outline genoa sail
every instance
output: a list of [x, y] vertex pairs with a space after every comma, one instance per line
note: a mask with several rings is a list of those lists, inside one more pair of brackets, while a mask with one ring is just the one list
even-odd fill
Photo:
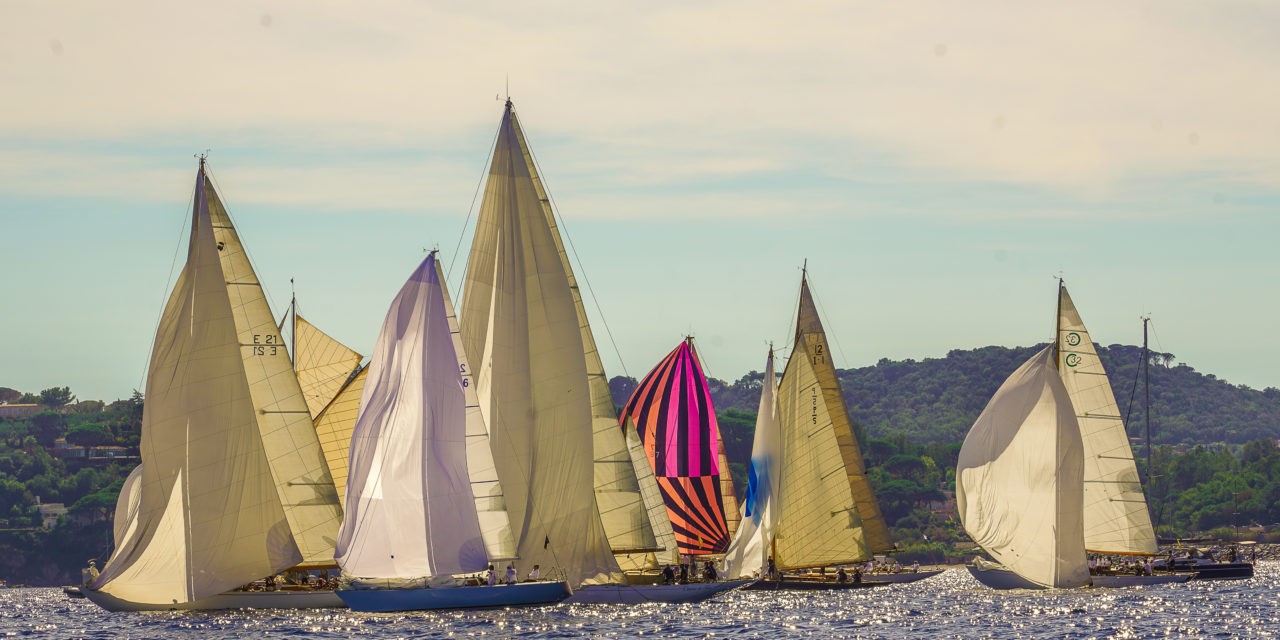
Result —
[[1084, 541], [1083, 500], [1084, 455], [1080, 431], [1068, 393], [1055, 367], [1053, 347], [1046, 347], [1018, 368], [995, 393], [966, 436], [959, 455], [956, 472], [957, 510], [970, 537], [1006, 568], [1037, 585], [1052, 588], [1071, 588], [1089, 584]]
[[631, 421], [644, 448], [665, 501], [680, 553], [684, 555], [724, 554], [731, 536], [725, 518], [725, 506], [721, 491], [721, 476], [730, 473], [721, 456], [722, 449], [716, 416], [704, 375], [693, 348], [691, 339], [687, 339], [669, 354], [641, 381], [622, 412], [622, 419]]
[[466, 388], [471, 384], [459, 362], [441, 280], [433, 252], [418, 266], [392, 302], [372, 355], [351, 446], [347, 506], [336, 549], [336, 559], [345, 572], [353, 576], [404, 579], [479, 571], [489, 563], [475, 504], [468, 467]]
[[570, 585], [622, 582], [623, 578], [608, 541], [596, 501], [592, 406], [580, 324], [567, 275], [526, 160], [514, 110], [508, 101], [499, 130], [468, 262], [460, 317], [464, 351], [473, 358], [477, 396], [490, 433], [494, 456], [511, 520], [522, 574], [537, 564], [561, 569]]
[[1128, 437], [1108, 377], [1080, 315], [1065, 287], [1060, 284], [1059, 291], [1056, 365], [1075, 411], [1084, 446], [1084, 518], [1085, 546], [1091, 552], [1121, 554], [1153, 554], [1157, 552], [1156, 539]]
[[[304, 562], [331, 562], [340, 512], [331, 477], [310, 422], [309, 412], [263, 292], [237, 234], [208, 177], [202, 159], [197, 176], [188, 257], [159, 322], [149, 367], [140, 448], [142, 461], [135, 519], [107, 565], [90, 587], [119, 599], [144, 604], [183, 603], [201, 599]], [[132, 500], [132, 490], [121, 499]]]
[[314, 419], [314, 428], [332, 475], [339, 502], [345, 507], [350, 445], [369, 368], [365, 367], [344, 384], [333, 400]]
[[774, 357], [771, 348], [764, 374], [749, 466], [747, 488], [742, 502], [741, 521], [723, 560], [728, 578], [762, 577], [766, 575], [777, 523], [778, 503], [777, 482], [781, 440], [779, 428]]

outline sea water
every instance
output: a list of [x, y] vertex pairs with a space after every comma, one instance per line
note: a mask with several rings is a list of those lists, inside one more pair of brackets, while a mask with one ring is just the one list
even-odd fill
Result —
[[1280, 562], [1261, 562], [1251, 580], [1209, 581], [1135, 588], [997, 592], [982, 587], [961, 567], [921, 582], [842, 592], [734, 592], [704, 603], [688, 605], [566, 605], [516, 609], [362, 615], [345, 610], [181, 612], [140, 614], [106, 612], [85, 599], [68, 600], [59, 589], [0, 589], [0, 636], [17, 637], [142, 639], [321, 638], [762, 638], [773, 640], [797, 638], [1280, 638]]

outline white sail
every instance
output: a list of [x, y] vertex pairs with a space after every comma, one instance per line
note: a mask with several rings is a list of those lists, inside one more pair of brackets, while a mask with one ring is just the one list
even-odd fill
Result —
[[295, 312], [294, 339], [296, 349], [294, 360], [298, 380], [311, 415], [315, 418], [330, 403], [359, 366], [362, 356], [320, 330]]
[[1017, 369], [996, 392], [967, 435], [960, 451], [956, 471], [957, 509], [968, 535], [1005, 567], [1037, 585], [1054, 588], [1070, 588], [1088, 584], [1082, 515], [1083, 447], [1072, 403], [1054, 365], [1053, 347], [1046, 347]]
[[295, 565], [307, 558], [331, 557], [339, 511], [329, 475], [308, 420], [307, 408], [260, 287], [229, 220], [205, 174], [203, 161], [197, 177], [189, 255], [160, 320], [149, 366], [140, 447], [142, 466], [136, 528], [91, 586], [118, 598], [144, 604], [182, 603], [206, 597]]
[[345, 507], [350, 445], [369, 368], [365, 367], [347, 382], [332, 401], [315, 417], [314, 424], [316, 434], [329, 466], [340, 504]]
[[[513, 127], [519, 147], [566, 276], [580, 327], [591, 401], [594, 461], [594, 485], [602, 522], [611, 547], [617, 555], [660, 550], [655, 527], [671, 528], [663, 510], [661, 523], [650, 520], [645, 502], [641, 482], [642, 470], [634, 466], [617, 413], [608, 381], [590, 325], [581, 293], [556, 222], [553, 209], [518, 121], [513, 118]], [[655, 480], [652, 489], [662, 505]]]
[[433, 253], [414, 272], [391, 304], [375, 347], [352, 440], [346, 509], [334, 557], [345, 573], [353, 576], [403, 579], [478, 571], [488, 564], [467, 470], [466, 415], [463, 385]]
[[123, 547], [126, 540], [136, 528], [137, 515], [141, 498], [141, 465], [137, 465], [126, 478], [119, 492], [113, 520], [113, 543], [117, 551]]
[[779, 429], [776, 381], [773, 352], [771, 348], [765, 370], [753, 439], [746, 494], [743, 499], [740, 523], [723, 560], [727, 578], [765, 577], [768, 570], [768, 562], [775, 533], [778, 508], [776, 483], [782, 438]]
[[679, 564], [680, 560], [678, 545], [665, 503], [641, 441], [638, 436], [633, 422], [628, 419], [625, 436], [629, 457], [636, 474], [647, 518], [654, 533], [657, 550], [650, 552], [616, 554], [620, 567], [625, 571], [637, 571], [660, 568], [661, 566]]
[[571, 290], [553, 232], [548, 224], [518, 138], [514, 112], [508, 103], [499, 133], [478, 219], [465, 281], [461, 326], [465, 352], [478, 357], [476, 383], [482, 411], [488, 424], [496, 462], [516, 538], [522, 573], [536, 565], [560, 568], [571, 585], [623, 580], [607, 539], [595, 500], [591, 400], [581, 330]]
[[465, 405], [466, 427], [465, 431], [467, 466], [476, 512], [487, 554], [491, 563], [516, 558], [516, 548], [505, 498], [498, 476], [487, 425], [484, 420], [475, 386], [473, 372], [463, 344], [455, 309], [451, 301], [443, 272], [437, 259], [435, 263], [436, 276], [440, 284], [446, 316], [462, 384]]
[[774, 560], [779, 569], [805, 568], [859, 562], [871, 557], [857, 503], [851, 489], [848, 445], [852, 436], [844, 443], [833, 426], [834, 419], [811, 359], [804, 350], [801, 336], [788, 362], [778, 388], [778, 419], [781, 436], [781, 456], [777, 472], [778, 509], [774, 540]]
[[1059, 286], [1057, 367], [1074, 408], [1080, 428], [1084, 450], [1084, 524], [1085, 546], [1091, 552], [1129, 554], [1153, 554], [1157, 552], [1156, 540], [1128, 437], [1109, 380], [1089, 334], [1065, 286]]

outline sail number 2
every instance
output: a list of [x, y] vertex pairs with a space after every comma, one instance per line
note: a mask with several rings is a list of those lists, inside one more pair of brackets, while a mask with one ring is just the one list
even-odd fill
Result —
[[252, 349], [252, 355], [259, 356], [269, 355], [273, 356], [278, 354], [278, 350], [281, 345], [279, 336], [272, 334], [253, 334], [253, 343], [249, 345]]

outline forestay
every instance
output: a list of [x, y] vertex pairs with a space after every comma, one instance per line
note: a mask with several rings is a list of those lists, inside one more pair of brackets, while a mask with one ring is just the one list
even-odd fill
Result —
[[1085, 556], [1082, 514], [1083, 445], [1070, 399], [1055, 366], [1051, 345], [1033, 356], [1004, 382], [971, 428], [960, 450], [956, 472], [957, 510], [968, 534], [1001, 564], [1031, 582], [1045, 587], [1068, 588], [1086, 585], [1090, 581]]
[[1084, 457], [1083, 514], [1085, 545], [1089, 551], [1101, 553], [1152, 554], [1157, 552], [1156, 539], [1128, 437], [1109, 380], [1089, 334], [1065, 286], [1059, 286], [1057, 367], [1075, 411], [1083, 442]]

